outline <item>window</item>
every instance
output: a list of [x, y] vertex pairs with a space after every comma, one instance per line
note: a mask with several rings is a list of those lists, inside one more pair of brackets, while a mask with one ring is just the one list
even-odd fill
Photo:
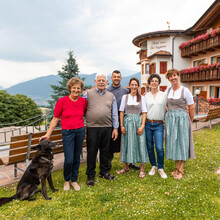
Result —
[[167, 71], [167, 62], [160, 62], [160, 74], [165, 74]]
[[206, 62], [206, 58], [199, 60], [197, 60], [193, 61], [193, 67], [196, 67], [202, 65], [200, 64], [205, 64]]
[[220, 55], [212, 57], [211, 58], [211, 64], [220, 63]]
[[216, 98], [220, 98], [220, 87], [218, 86], [210, 86], [210, 97]]
[[149, 64], [145, 64], [145, 74], [149, 74], [150, 72], [150, 65]]
[[196, 95], [195, 92], [198, 88], [200, 91], [199, 97], [202, 97], [207, 98], [207, 94], [206, 87], [204, 86], [192, 86], [192, 95], [195, 96]]

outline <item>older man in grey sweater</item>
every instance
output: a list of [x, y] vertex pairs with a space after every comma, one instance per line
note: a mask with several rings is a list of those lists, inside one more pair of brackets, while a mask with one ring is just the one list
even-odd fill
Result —
[[100, 152], [100, 171], [99, 176], [104, 178], [108, 180], [113, 180], [114, 176], [109, 173], [110, 169], [108, 165], [109, 159], [110, 139], [116, 140], [118, 136], [118, 128], [119, 124], [118, 119], [118, 112], [117, 103], [114, 95], [106, 90], [107, 82], [107, 76], [104, 74], [97, 74], [95, 79], [96, 87], [95, 89], [88, 90], [83, 97], [87, 99], [86, 123], [87, 125], [87, 169], [86, 173], [88, 177], [87, 182], [87, 186], [93, 186], [94, 182], [96, 163], [96, 156], [99, 148]]

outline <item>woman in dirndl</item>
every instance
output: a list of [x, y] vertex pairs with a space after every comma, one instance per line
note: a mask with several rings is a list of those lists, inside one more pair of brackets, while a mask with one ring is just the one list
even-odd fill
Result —
[[149, 161], [146, 143], [145, 132], [144, 127], [145, 129], [146, 113], [147, 111], [144, 97], [140, 95], [138, 91], [139, 85], [139, 80], [135, 77], [130, 79], [129, 83], [130, 93], [123, 96], [121, 101], [120, 110], [119, 108], [120, 114], [120, 123], [122, 136], [121, 149], [121, 161], [125, 163], [125, 165], [123, 169], [117, 172], [117, 174], [121, 174], [125, 173], [129, 171], [129, 164], [134, 164], [138, 162], [141, 163], [139, 177], [142, 178], [146, 176], [144, 169], [144, 164]]
[[[182, 179], [184, 175], [184, 167], [186, 162], [189, 158], [194, 159], [195, 157], [191, 125], [193, 121], [194, 115], [194, 104], [193, 97], [189, 89], [185, 87], [180, 85], [179, 80], [179, 71], [175, 69], [171, 69], [166, 73], [166, 77], [171, 83], [171, 87], [166, 90], [167, 96], [167, 102], [168, 110], [165, 117], [166, 139], [166, 158], [175, 161], [175, 168], [173, 172], [172, 171], [172, 176], [176, 179]], [[187, 107], [189, 109], [186, 111]]]

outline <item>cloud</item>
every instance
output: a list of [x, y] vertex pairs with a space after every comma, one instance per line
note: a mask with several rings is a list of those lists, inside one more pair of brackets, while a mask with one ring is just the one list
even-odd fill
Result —
[[49, 62], [22, 62], [10, 61], [0, 60], [1, 72], [1, 84], [4, 88], [8, 88], [14, 84], [36, 78], [42, 76], [44, 76], [52, 74], [57, 74], [57, 71], [61, 69], [63, 63], [58, 60]]
[[[67, 51], [72, 49], [78, 61], [81, 72], [86, 73], [102, 72], [109, 73], [114, 69], [124, 69], [136, 71], [140, 71], [140, 67], [136, 65], [138, 58], [136, 54], [137, 48], [132, 43], [132, 39], [138, 35], [148, 32], [167, 29], [167, 21], [171, 21], [171, 29], [186, 29], [194, 24], [213, 2], [213, 0], [208, 0], [204, 1], [198, 0], [190, 1], [192, 0], [169, 0], [165, 1], [161, 0], [148, 1], [144, 0], [113, 0], [109, 1], [103, 0], [64, 0], [60, 1], [56, 0], [39, 0], [35, 1], [23, 0], [1, 1], [0, 14], [0, 60], [2, 65], [0, 71], [10, 77], [6, 81], [6, 76], [4, 82], [0, 82], [3, 86], [16, 83], [39, 74], [50, 74], [56, 72], [57, 64], [60, 63], [59, 70], [67, 56]], [[31, 64], [36, 70], [30, 69]]]

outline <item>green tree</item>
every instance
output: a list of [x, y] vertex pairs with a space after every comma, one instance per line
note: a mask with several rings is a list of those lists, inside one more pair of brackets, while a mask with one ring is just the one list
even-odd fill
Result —
[[24, 95], [19, 94], [15, 95], [11, 95], [6, 92], [7, 91], [1, 90], [0, 91], [0, 124], [7, 124], [24, 120], [34, 117], [39, 115], [39, 118], [28, 120], [22, 123], [16, 125], [25, 125], [34, 121], [38, 119], [43, 115], [42, 112], [36, 104], [32, 99]]
[[[16, 121], [25, 120], [31, 118], [32, 118], [39, 115], [39, 118], [38, 117], [34, 119], [26, 121], [27, 122], [22, 123], [22, 125], [25, 125], [35, 121], [41, 117], [43, 114], [42, 112], [36, 104], [32, 99], [26, 96], [21, 94], [18, 94], [13, 96], [14, 110], [14, 111], [16, 114]], [[40, 122], [36, 123], [39, 124], [39, 123]]]
[[14, 117], [13, 118], [14, 113], [13, 108], [12, 109], [13, 103], [12, 96], [9, 94], [4, 90], [0, 90], [0, 124], [4, 124], [11, 123], [16, 121]]
[[48, 102], [50, 106], [51, 109], [53, 109], [58, 99], [65, 96], [69, 95], [69, 91], [68, 91], [66, 86], [69, 79], [76, 76], [80, 78], [78, 75], [79, 73], [79, 69], [75, 58], [73, 54], [73, 51], [69, 51], [68, 54], [69, 56], [65, 63], [62, 67], [62, 71], [58, 71], [58, 75], [60, 76], [62, 80], [58, 82], [58, 85], [51, 85], [51, 87], [53, 91], [53, 95], [51, 95], [52, 99], [53, 100], [48, 100]]

